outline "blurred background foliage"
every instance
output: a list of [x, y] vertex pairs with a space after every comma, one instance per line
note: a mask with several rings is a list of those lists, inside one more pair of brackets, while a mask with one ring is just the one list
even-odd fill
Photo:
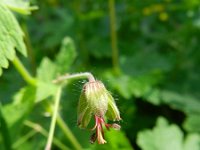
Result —
[[[49, 128], [51, 111], [52, 98], [54, 87], [50, 81], [60, 74], [90, 71], [99, 79], [103, 81], [114, 96], [121, 113], [123, 121], [120, 123], [122, 127], [121, 131], [107, 131], [105, 136], [108, 143], [104, 145], [90, 144], [89, 139], [90, 132], [79, 129], [76, 125], [76, 109], [82, 85], [85, 81], [71, 81], [63, 91], [60, 108], [60, 114], [83, 149], [90, 149], [157, 150], [200, 150], [200, 71], [199, 67], [200, 61], [200, 0], [194, 0], [118, 0], [114, 2], [116, 18], [116, 22], [111, 22], [110, 10], [112, 0], [107, 1], [99, 0], [75, 0], [71, 1], [61, 0], [33, 0], [30, 2], [40, 8], [27, 17], [15, 14], [25, 34], [25, 41], [28, 53], [28, 59], [18, 55], [28, 69], [40, 82], [37, 88], [26, 84], [12, 65], [4, 73], [0, 79], [0, 93], [1, 107], [0, 116], [1, 120], [0, 149], [10, 148], [22, 150], [43, 149], [46, 141], [46, 133]], [[76, 149], [58, 126], [54, 136], [69, 149]], [[117, 38], [117, 48], [112, 48], [113, 37], [111, 33], [111, 26], [115, 23]], [[53, 149], [61, 149], [55, 141]], [[114, 54], [118, 49], [118, 56]]]

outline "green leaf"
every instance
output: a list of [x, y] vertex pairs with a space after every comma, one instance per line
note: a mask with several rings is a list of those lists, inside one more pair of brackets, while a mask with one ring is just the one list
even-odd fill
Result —
[[7, 7], [0, 2], [0, 76], [2, 72], [1, 68], [8, 68], [9, 62], [8, 64], [8, 60], [13, 60], [16, 54], [15, 49], [15, 48], [21, 53], [25, 56], [27, 55], [26, 52], [26, 48], [23, 39], [23, 33], [15, 17], [14, 16]]
[[101, 35], [97, 36], [93, 36], [93, 38], [91, 38], [87, 39], [88, 47], [89, 52], [90, 50], [90, 54], [97, 58], [110, 58], [111, 56], [111, 51], [110, 46], [109, 39], [104, 37], [102, 39]]
[[92, 144], [90, 149], [95, 150], [106, 150], [110, 149], [115, 150], [133, 150], [133, 149], [130, 143], [129, 142], [129, 141], [125, 135], [123, 131], [109, 130], [111, 131], [106, 131], [105, 134], [105, 138], [107, 142], [106, 144], [102, 145], [97, 144], [97, 141], [93, 146]]
[[160, 90], [155, 88], [150, 90], [144, 95], [144, 98], [149, 102], [155, 105], [159, 105], [161, 102], [161, 97]]
[[109, 72], [105, 72], [104, 77], [107, 79], [104, 79], [110, 81], [107, 83], [111, 85], [110, 86], [121, 94], [124, 98], [128, 99], [133, 95], [137, 97], [141, 97], [145, 95], [151, 88], [151, 86], [155, 84], [153, 80], [151, 79], [151, 75], [147, 76], [144, 76], [133, 78], [125, 74], [121, 74], [120, 76], [116, 76], [112, 73], [108, 71]]
[[74, 61], [77, 55], [75, 48], [75, 46], [73, 40], [69, 37], [65, 37], [62, 42], [62, 44], [60, 50], [60, 51], [56, 57], [56, 63], [58, 71], [58, 72], [62, 74], [68, 72], [70, 68]]
[[163, 118], [158, 118], [156, 125], [157, 126], [152, 129], [154, 130], [148, 130], [140, 132], [139, 133], [137, 139], [137, 143], [142, 149], [143, 150], [167, 150], [171, 149], [176, 150], [182, 150], [183, 134], [179, 127], [175, 125], [168, 125], [167, 121]]
[[36, 6], [30, 6], [30, 2], [29, 1], [21, 0], [2, 0], [5, 5], [12, 10], [17, 12], [23, 14], [27, 15], [31, 13], [32, 10], [35, 10], [39, 8]]
[[54, 95], [56, 91], [57, 87], [52, 82], [53, 78], [54, 80], [56, 76], [56, 65], [47, 58], [44, 58], [41, 63], [40, 66], [37, 71], [37, 75], [38, 83], [36, 93], [36, 102], [38, 102], [45, 99], [50, 96]]
[[14, 100], [13, 103], [10, 103], [6, 105], [4, 105], [3, 110], [3, 114], [5, 114], [6, 119], [10, 128], [12, 126], [19, 120], [23, 117], [26, 112], [30, 110], [29, 108], [31, 108], [28, 106], [32, 106], [33, 100], [34, 102], [35, 89], [31, 87], [25, 87], [27, 88], [23, 88], [14, 96]]
[[38, 84], [36, 98], [36, 102], [38, 102], [47, 98], [55, 94], [57, 87], [56, 85], [52, 83], [53, 79], [55, 79], [59, 74], [66, 73], [70, 68], [75, 59], [77, 54], [76, 53], [74, 44], [71, 38], [67, 37], [65, 37], [62, 42], [62, 45], [60, 51], [56, 57], [55, 63], [53, 63], [50, 59], [46, 58], [43, 59], [37, 71], [37, 77], [39, 81]]
[[173, 91], [167, 90], [160, 90], [156, 88], [153, 88], [148, 91], [148, 92], [144, 94], [144, 98], [149, 102], [156, 105], [165, 104], [169, 105], [171, 108], [175, 109], [180, 110], [188, 114], [200, 114], [200, 101], [195, 97], [190, 95], [182, 94]]
[[37, 78], [41, 81], [46, 82], [44, 83], [52, 82], [53, 78], [54, 79], [56, 75], [56, 67], [57, 67], [49, 58], [45, 57], [45, 59], [44, 57], [37, 71]]
[[6, 150], [11, 150], [11, 140], [10, 135], [7, 124], [5, 120], [1, 110], [2, 109], [1, 102], [0, 105], [0, 131], [2, 132], [0, 132], [2, 136], [3, 142]]
[[35, 98], [35, 88], [31, 87], [24, 87], [26, 88], [22, 88], [14, 97], [14, 99], [13, 103], [9, 103], [9, 104], [3, 106], [2, 111], [3, 114], [8, 125], [9, 130], [11, 134], [12, 139], [16, 138], [23, 124], [23, 122], [24, 120], [31, 111], [32, 110]]
[[199, 132], [200, 134], [200, 123], [199, 114], [189, 114], [184, 122], [184, 129], [185, 129], [190, 132]]
[[[172, 68], [173, 61], [171, 60], [169, 56], [167, 57], [160, 54], [159, 53], [155, 53], [151, 51], [137, 51], [134, 55], [130, 55], [126, 57], [121, 57], [120, 60], [122, 70], [126, 73], [133, 76], [139, 76], [151, 73], [152, 72], [160, 72], [160, 73], [168, 71]], [[160, 78], [155, 78], [155, 76], [154, 75], [154, 80], [158, 79]]]
[[141, 148], [143, 150], [187, 150], [191, 149], [198, 150], [200, 149], [200, 145], [199, 144], [200, 140], [199, 135], [193, 134], [189, 134], [184, 141], [184, 135], [180, 128], [176, 125], [175, 124], [169, 125], [166, 119], [159, 117], [157, 121], [156, 126], [151, 130], [147, 130], [139, 132], [137, 138], [137, 143]]
[[169, 105], [173, 108], [184, 111], [186, 113], [196, 113], [200, 114], [200, 101], [194, 97], [193, 97], [189, 95], [185, 95], [170, 91], [164, 90], [162, 91], [161, 92], [161, 102]]
[[187, 136], [184, 144], [184, 150], [192, 150], [190, 149], [195, 150], [199, 150], [200, 148], [200, 135], [198, 134], [194, 134], [196, 133], [192, 134], [191, 134]]
[[[110, 147], [110, 149], [120, 149], [133, 150], [133, 149], [127, 137], [126, 137], [124, 132], [123, 131], [109, 130], [111, 131], [106, 131], [105, 137], [107, 141], [110, 144], [108, 144]], [[105, 146], [107, 147], [106, 144]]]

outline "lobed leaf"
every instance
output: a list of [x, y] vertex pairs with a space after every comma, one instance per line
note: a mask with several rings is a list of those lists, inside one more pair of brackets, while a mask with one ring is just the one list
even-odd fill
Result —
[[23, 124], [22, 123], [27, 116], [31, 111], [33, 107], [35, 98], [35, 88], [33, 87], [24, 87], [26, 88], [22, 88], [14, 97], [14, 98], [13, 102], [3, 106], [2, 108], [2, 112], [8, 125], [9, 130], [11, 135], [11, 137], [14, 141], [17, 137]]
[[45, 99], [46, 98], [55, 94], [57, 87], [56, 85], [51, 82], [59, 75], [62, 74], [67, 73], [69, 70], [76, 57], [76, 52], [74, 44], [71, 38], [67, 37], [65, 37], [62, 42], [62, 45], [59, 53], [58, 53], [54, 62], [47, 58], [44, 58], [41, 63], [37, 71], [37, 77], [39, 81], [38, 84], [36, 98], [36, 102], [38, 102]]
[[8, 68], [9, 63], [8, 60], [13, 60], [16, 54], [15, 48], [22, 54], [25, 56], [27, 55], [26, 50], [26, 48], [23, 39], [23, 33], [16, 19], [9, 9], [1, 2], [0, 3], [0, 43], [0, 76], [2, 73], [2, 68]]
[[44, 58], [41, 63], [39, 69], [38, 67], [37, 73], [38, 83], [36, 93], [36, 102], [43, 100], [48, 97], [55, 94], [57, 88], [52, 82], [56, 75], [56, 66], [52, 61], [47, 58]]
[[185, 140], [184, 139], [184, 135], [180, 128], [176, 125], [175, 124], [169, 125], [166, 119], [159, 117], [157, 121], [156, 125], [152, 130], [148, 130], [140, 131], [138, 134], [137, 139], [137, 143], [141, 148], [143, 150], [167, 150], [171, 149], [176, 150], [188, 150], [188, 148], [193, 149], [195, 146], [195, 150], [197, 150], [200, 148], [199, 141], [200, 143], [200, 139], [198, 135], [194, 135], [190, 134], [187, 136]]
[[70, 68], [74, 61], [77, 55], [75, 48], [75, 47], [74, 43], [72, 39], [68, 37], [65, 37], [62, 42], [61, 49], [60, 47], [60, 52], [57, 54], [56, 59], [56, 63], [58, 71], [58, 72], [62, 74], [68, 72]]
[[32, 10], [35, 10], [39, 8], [36, 6], [30, 6], [30, 2], [25, 0], [1, 0], [6, 6], [12, 10], [17, 12], [23, 14], [27, 15], [31, 13]]

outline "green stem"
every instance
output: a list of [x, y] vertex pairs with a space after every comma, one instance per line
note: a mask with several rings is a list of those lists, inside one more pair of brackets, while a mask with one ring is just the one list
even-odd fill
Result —
[[31, 85], [36, 86], [36, 79], [31, 76], [27, 70], [23, 65], [20, 60], [16, 57], [13, 61], [12, 64], [13, 62], [13, 64], [17, 70], [21, 75], [26, 82]]
[[110, 23], [110, 33], [111, 39], [112, 55], [112, 60], [113, 66], [116, 71], [118, 71], [120, 67], [119, 68], [118, 52], [117, 39], [116, 26], [116, 22], [115, 7], [115, 0], [109, 0], [109, 7]]
[[30, 138], [36, 134], [38, 132], [34, 130], [33, 130], [31, 131], [24, 136], [19, 139], [19, 140], [14, 143], [12, 147], [14, 148], [12, 149], [16, 149]]
[[67, 125], [60, 116], [59, 114], [57, 117], [57, 122], [60, 127], [67, 138], [73, 145], [75, 149], [76, 150], [81, 150], [82, 148], [78, 141], [76, 139], [71, 131]]
[[29, 59], [30, 58], [29, 62], [30, 60], [31, 67], [33, 74], [36, 74], [36, 65], [35, 58], [32, 45], [31, 44], [30, 36], [28, 31], [27, 24], [25, 23], [22, 24], [23, 31], [25, 35], [24, 37], [26, 37], [24, 39], [26, 44], [28, 55]]
[[54, 110], [51, 122], [50, 129], [47, 142], [45, 149], [46, 150], [50, 150], [51, 148], [52, 143], [53, 139], [53, 137], [55, 129], [56, 120], [58, 112], [59, 104], [61, 96], [61, 91], [62, 87], [60, 87], [62, 86], [58, 87], [58, 89], [56, 93], [55, 99]]
[[53, 83], [58, 83], [63, 81], [66, 80], [78, 79], [83, 78], [88, 78], [88, 79], [90, 82], [94, 82], [95, 80], [94, 76], [90, 73], [89, 72], [86, 72], [82, 73], [72, 74], [68, 74], [58, 77], [57, 79], [53, 80]]
[[[29, 127], [42, 134], [43, 136], [48, 137], [48, 132], [41, 126], [40, 125], [27, 120], [27, 121], [24, 122], [25, 125]], [[59, 148], [63, 150], [69, 150], [71, 149], [67, 147], [56, 138], [54, 136], [53, 143], [54, 144]]]

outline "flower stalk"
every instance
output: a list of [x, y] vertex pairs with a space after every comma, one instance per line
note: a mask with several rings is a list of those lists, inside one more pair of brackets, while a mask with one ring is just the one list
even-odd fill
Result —
[[68, 80], [79, 79], [86, 78], [90, 81], [92, 82], [96, 80], [95, 79], [94, 77], [91, 73], [87, 72], [82, 73], [70, 74], [66, 74], [62, 76], [60, 76], [56, 79], [51, 82], [55, 83], [59, 83], [63, 81]]
[[46, 150], [51, 150], [52, 140], [53, 142], [53, 137], [55, 129], [56, 120], [58, 112], [59, 105], [61, 94], [61, 87], [58, 87], [58, 89], [56, 93], [55, 101], [54, 110], [51, 122], [49, 134], [47, 142], [45, 149]]

